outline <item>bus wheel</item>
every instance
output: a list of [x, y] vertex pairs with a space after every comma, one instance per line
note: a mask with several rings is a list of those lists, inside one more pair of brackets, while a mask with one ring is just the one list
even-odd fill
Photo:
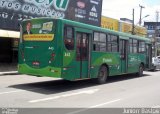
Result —
[[156, 66], [154, 66], [152, 70], [154, 73], [156, 70]]
[[143, 76], [143, 71], [144, 69], [142, 63], [139, 67], [138, 75], [139, 77]]
[[107, 78], [107, 67], [105, 66], [101, 66], [99, 70], [97, 81], [99, 84], [104, 84], [106, 82]]

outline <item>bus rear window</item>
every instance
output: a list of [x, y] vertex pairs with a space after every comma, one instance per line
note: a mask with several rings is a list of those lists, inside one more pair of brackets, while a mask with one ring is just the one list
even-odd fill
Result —
[[44, 20], [46, 19], [34, 19], [36, 20], [32, 20], [24, 21], [22, 24], [22, 28], [21, 33], [24, 41], [52, 41], [54, 39], [55, 27], [55, 21], [50, 19]]
[[75, 49], [74, 48], [74, 32], [73, 27], [65, 26], [64, 29], [64, 42], [66, 49], [71, 50]]

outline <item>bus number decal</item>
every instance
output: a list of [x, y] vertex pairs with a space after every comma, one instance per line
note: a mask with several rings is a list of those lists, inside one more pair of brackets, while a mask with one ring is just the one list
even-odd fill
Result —
[[52, 50], [53, 52], [54, 48], [55, 47], [49, 47], [48, 50]]
[[70, 57], [71, 55], [71, 53], [67, 52], [65, 52], [64, 56], [66, 57]]

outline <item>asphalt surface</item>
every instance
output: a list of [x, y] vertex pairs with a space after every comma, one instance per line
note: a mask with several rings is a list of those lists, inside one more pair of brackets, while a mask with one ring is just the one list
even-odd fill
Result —
[[144, 77], [138, 77], [135, 75], [126, 75], [113, 77], [109, 78], [107, 84], [99, 85], [90, 80], [86, 80], [73, 82], [67, 81], [60, 79], [42, 77], [28, 76], [28, 75], [10, 74], [0, 75], [0, 107], [7, 107], [30, 108], [114, 108], [135, 107], [139, 108], [143, 107], [156, 108], [160, 108], [160, 70], [155, 72], [144, 72]]

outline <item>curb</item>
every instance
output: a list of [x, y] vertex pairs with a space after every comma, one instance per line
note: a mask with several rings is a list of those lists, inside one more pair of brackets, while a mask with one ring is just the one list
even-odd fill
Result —
[[5, 75], [14, 75], [18, 74], [18, 71], [10, 71], [8, 72], [0, 72], [0, 76]]

